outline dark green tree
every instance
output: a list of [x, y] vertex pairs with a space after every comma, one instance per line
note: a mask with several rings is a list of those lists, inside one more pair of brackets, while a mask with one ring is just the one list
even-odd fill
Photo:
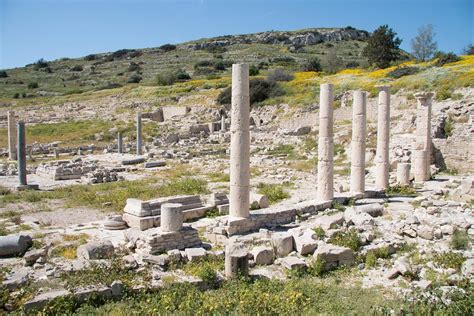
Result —
[[369, 38], [366, 46], [363, 51], [363, 55], [367, 58], [370, 65], [374, 65], [380, 68], [385, 68], [389, 67], [391, 62], [396, 60], [400, 58], [400, 52], [399, 47], [402, 41], [392, 29], [387, 25], [382, 25], [374, 31]]

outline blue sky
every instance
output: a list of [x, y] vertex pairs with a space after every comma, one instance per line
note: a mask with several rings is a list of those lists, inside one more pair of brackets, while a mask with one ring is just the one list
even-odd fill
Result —
[[410, 50], [410, 39], [416, 35], [418, 27], [427, 24], [434, 24], [439, 50], [460, 53], [463, 48], [474, 41], [474, 0], [312, 0], [239, 0], [53, 0], [0, 0], [0, 69], [22, 66], [42, 58], [49, 60], [65, 57], [78, 57], [93, 53], [112, 51], [124, 48], [154, 47], [167, 43], [174, 43], [206, 37], [230, 34], [238, 34], [272, 30], [291, 30], [314, 27], [341, 27], [350, 26], [371, 31], [380, 25], [387, 24], [394, 29], [403, 40], [402, 48]]

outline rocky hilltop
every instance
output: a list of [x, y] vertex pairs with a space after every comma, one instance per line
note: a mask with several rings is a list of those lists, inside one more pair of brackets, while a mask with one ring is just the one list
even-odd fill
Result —
[[238, 44], [261, 44], [286, 45], [297, 48], [303, 46], [319, 44], [324, 42], [333, 41], [356, 40], [365, 41], [369, 36], [369, 32], [364, 30], [360, 30], [350, 27], [344, 28], [314, 28], [295, 31], [271, 31], [240, 35], [229, 35], [195, 41], [183, 44], [185, 48], [197, 50], [203, 49], [207, 49], [215, 47], [220, 47]]

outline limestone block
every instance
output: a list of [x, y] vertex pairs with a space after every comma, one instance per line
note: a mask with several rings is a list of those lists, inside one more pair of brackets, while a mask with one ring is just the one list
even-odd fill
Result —
[[308, 231], [304, 231], [301, 235], [294, 235], [295, 248], [299, 254], [304, 256], [309, 254], [313, 254], [317, 247], [317, 243], [315, 239], [314, 238], [315, 233], [311, 230], [306, 230]]
[[284, 258], [279, 259], [281, 265], [287, 269], [290, 270], [299, 269], [303, 269], [307, 266], [305, 261], [301, 258], [293, 256], [289, 256]]
[[355, 263], [355, 257], [353, 251], [349, 248], [342, 247], [324, 243], [321, 243], [318, 247], [313, 256], [317, 259], [322, 259], [326, 263], [325, 268], [328, 269], [339, 266], [344, 265], [349, 265]]
[[185, 250], [185, 254], [188, 260], [191, 261], [204, 257], [206, 254], [206, 250], [203, 248], [186, 248]]
[[153, 215], [150, 209], [150, 205], [148, 202], [133, 198], [128, 198], [126, 202], [126, 205], [124, 209], [124, 212], [138, 217], [145, 217]]
[[150, 168], [161, 167], [166, 166], [166, 161], [151, 161], [149, 162], [145, 162], [144, 165], [145, 168]]
[[274, 233], [271, 238], [271, 242], [274, 249], [274, 251], [277, 257], [284, 257], [286, 256], [293, 251], [294, 245], [293, 237], [291, 234], [287, 233]]
[[252, 249], [251, 252], [255, 262], [255, 264], [260, 265], [269, 265], [273, 263], [274, 259], [274, 253], [272, 248], [267, 246], [259, 246]]
[[114, 247], [112, 243], [108, 240], [100, 241], [89, 242], [85, 244], [78, 247], [77, 250], [77, 257], [80, 259], [93, 260], [110, 258], [114, 253]]
[[26, 302], [23, 306], [25, 312], [29, 312], [34, 311], [34, 310], [39, 311], [50, 302], [57, 298], [66, 296], [71, 294], [69, 291], [65, 290], [54, 290], [49, 292], [43, 293], [38, 295], [32, 299]]
[[125, 213], [124, 213], [122, 217], [129, 227], [134, 228], [136, 228], [143, 231], [144, 230], [154, 227], [155, 217], [151, 216], [143, 217], [139, 217], [131, 214]]

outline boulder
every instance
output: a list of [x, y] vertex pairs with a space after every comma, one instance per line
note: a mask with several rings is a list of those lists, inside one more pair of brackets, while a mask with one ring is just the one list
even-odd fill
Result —
[[124, 287], [123, 282], [119, 280], [115, 280], [117, 281], [112, 282], [111, 287], [112, 296], [114, 297], [118, 297], [122, 296], [123, 291]]
[[462, 265], [461, 269], [461, 273], [466, 276], [470, 276], [474, 275], [474, 259], [467, 259]]
[[423, 239], [432, 240], [434, 239], [434, 230], [432, 227], [425, 225], [420, 225], [419, 227], [418, 225], [416, 232], [417, 232], [417, 236], [423, 238]]
[[24, 257], [23, 257], [25, 261], [25, 265], [30, 266], [32, 266], [39, 258], [44, 257], [46, 256], [48, 252], [48, 248], [46, 246], [45, 248], [30, 250], [25, 253]]
[[383, 212], [384, 208], [382, 204], [376, 203], [372, 203], [374, 204], [370, 204], [354, 206], [354, 209], [359, 213], [366, 213], [370, 215], [372, 217], [378, 217], [383, 215]]
[[372, 216], [365, 212], [361, 212], [357, 211], [357, 209], [353, 207], [348, 207], [344, 212], [344, 218], [346, 222], [350, 225], [361, 226], [369, 225], [373, 225], [374, 223]]
[[296, 269], [304, 269], [306, 266], [306, 262], [302, 259], [298, 257], [294, 256], [290, 256], [283, 258], [279, 259], [280, 264], [287, 269], [291, 270]]
[[81, 259], [90, 260], [106, 259], [111, 257], [114, 253], [114, 245], [108, 240], [103, 241], [98, 241], [90, 242], [86, 244], [79, 246], [77, 250], [77, 257]]
[[206, 251], [204, 248], [200, 248], [200, 247], [198, 248], [186, 248], [185, 251], [186, 256], [189, 261], [192, 261], [203, 257], [206, 256]]
[[313, 254], [317, 247], [317, 242], [314, 237], [315, 233], [311, 230], [307, 230], [298, 235], [294, 235], [294, 239], [295, 247], [297, 251], [300, 255], [304, 255]]
[[293, 237], [291, 234], [287, 233], [276, 233], [272, 235], [271, 239], [271, 243], [274, 249], [274, 251], [277, 257], [285, 257], [290, 253], [293, 251]]

